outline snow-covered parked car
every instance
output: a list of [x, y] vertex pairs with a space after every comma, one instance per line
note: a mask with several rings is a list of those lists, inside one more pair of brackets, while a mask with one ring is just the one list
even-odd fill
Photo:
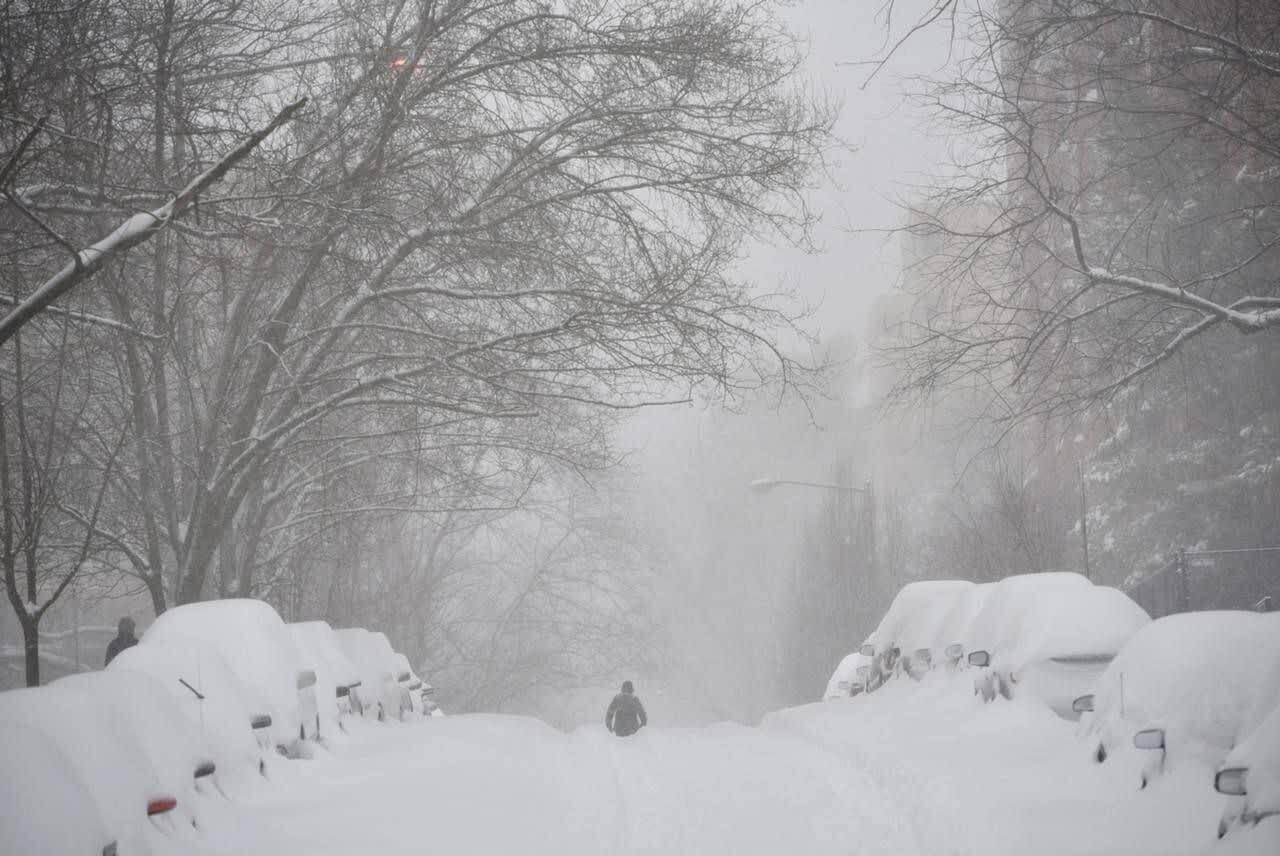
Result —
[[360, 685], [357, 691], [364, 716], [381, 720], [400, 717], [403, 701], [398, 675], [401, 671], [394, 652], [385, 634], [360, 628], [342, 628], [334, 631], [339, 647], [358, 669], [360, 677]]
[[1065, 584], [1059, 579], [1042, 586], [1021, 577], [1009, 590], [1001, 592], [1004, 582], [998, 583], [990, 598], [1003, 597], [1003, 611], [999, 622], [983, 629], [998, 629], [991, 648], [976, 649], [969, 654], [972, 664], [986, 667], [976, 681], [976, 690], [987, 702], [998, 696], [1009, 698], [1016, 696], [1040, 699], [1064, 719], [1079, 717], [1073, 701], [1091, 690], [1110, 663], [1134, 634], [1151, 621], [1149, 615], [1126, 594], [1112, 587]]
[[831, 700], [855, 696], [864, 692], [872, 658], [863, 653], [861, 649], [844, 657], [831, 675], [822, 699]]
[[439, 705], [435, 697], [435, 689], [433, 685], [424, 681], [420, 692], [423, 705], [427, 716], [440, 717], [445, 715], [444, 711]]
[[260, 695], [241, 681], [218, 652], [193, 648], [173, 648], [148, 642], [123, 650], [107, 667], [107, 673], [136, 672], [150, 677], [169, 694], [177, 708], [201, 735], [216, 766], [219, 785], [225, 789], [229, 781], [244, 775], [255, 775], [265, 771], [267, 761], [262, 750], [271, 746], [263, 724], [268, 717], [269, 707]]
[[959, 601], [977, 587], [970, 581], [947, 580], [925, 582], [913, 584], [923, 587], [923, 592], [917, 599], [914, 608], [905, 614], [895, 633], [895, 644], [901, 651], [901, 665], [904, 672], [917, 679], [921, 678], [937, 664], [941, 665], [945, 660], [944, 650], [935, 647], [940, 626]]
[[128, 751], [135, 764], [149, 767], [165, 793], [173, 795], [178, 802], [173, 814], [193, 826], [197, 825], [197, 787], [216, 773], [216, 764], [201, 733], [185, 716], [163, 686], [149, 675], [124, 670], [82, 673], [63, 677], [49, 686], [79, 691], [94, 701], [94, 707], [103, 724]]
[[[38, 799], [41, 818], [57, 824], [71, 823], [60, 812], [71, 801], [88, 799], [94, 811], [70, 810], [86, 827], [80, 830], [64, 830], [70, 838], [87, 839], [94, 848], [84, 852], [98, 853], [115, 841], [120, 856], [172, 852], [194, 833], [189, 825], [173, 823], [169, 815], [178, 805], [178, 795], [165, 788], [144, 747], [138, 745], [135, 727], [120, 733], [113, 717], [105, 716], [103, 703], [84, 687], [50, 685], [43, 687], [0, 692], [0, 767], [6, 772], [2, 778], [14, 778], [32, 791], [22, 804]], [[20, 763], [27, 755], [21, 738], [36, 733], [44, 745], [57, 746], [58, 752], [30, 766]], [[44, 830], [49, 837], [42, 845], [31, 849], [4, 848], [3, 853], [69, 853], [78, 851], [54, 849], [51, 842], [61, 837], [61, 831]], [[8, 808], [6, 804], [0, 841], [9, 841]], [[16, 825], [15, 835], [40, 837], [41, 832]], [[51, 818], [53, 808], [60, 813]]]
[[954, 670], [963, 669], [967, 664], [966, 658], [973, 624], [994, 588], [995, 583], [984, 583], [974, 585], [960, 593], [938, 625], [933, 644], [935, 662]]
[[1218, 832], [1220, 838], [1236, 828], [1254, 826], [1267, 819], [1280, 824], [1280, 652], [1268, 676], [1260, 688], [1251, 710], [1242, 721], [1235, 747], [1227, 755], [1216, 772], [1214, 782], [1215, 789], [1227, 797]]
[[142, 637], [140, 644], [174, 648], [193, 648], [217, 652], [240, 679], [259, 695], [272, 721], [266, 728], [276, 749], [291, 754], [302, 750], [298, 741], [316, 737], [319, 724], [314, 669], [303, 661], [284, 622], [272, 607], [261, 601], [249, 599], [230, 599], [177, 606], [160, 615]]
[[341, 717], [352, 712], [352, 691], [361, 685], [359, 670], [340, 647], [333, 628], [326, 621], [309, 621], [287, 624], [288, 629], [303, 659], [312, 665], [316, 674], [316, 696], [319, 707], [320, 723], [319, 731], [321, 736], [330, 735], [339, 730]]
[[394, 653], [397, 668], [396, 677], [401, 689], [401, 715], [412, 712], [423, 715], [427, 713], [421, 692], [424, 686], [424, 682], [414, 671], [406, 655], [399, 652]]
[[117, 837], [121, 830], [106, 821], [89, 782], [58, 739], [24, 722], [5, 721], [0, 729], [0, 766], [7, 772], [0, 776], [0, 808], [4, 822], [0, 824], [0, 852], [7, 854], [85, 854], [89, 856], [117, 856], [119, 844]]
[[1093, 691], [1093, 712], [1087, 732], [1095, 761], [1134, 768], [1142, 788], [1154, 777], [1177, 767], [1193, 769], [1197, 776], [1211, 777], [1236, 743], [1280, 651], [1280, 613], [1264, 614], [1242, 611], [1207, 611], [1171, 615], [1152, 621], [1134, 635], [1107, 668]]
[[1041, 596], [1051, 596], [1053, 592], [1073, 588], [1092, 588], [1092, 582], [1082, 575], [1068, 572], [1047, 572], [1014, 575], [1006, 577], [992, 584], [984, 599], [981, 607], [971, 620], [967, 631], [969, 652], [983, 651], [992, 654], [1009, 626], [1029, 599]]
[[928, 668], [933, 656], [931, 646], [939, 623], [950, 609], [958, 597], [975, 586], [972, 582], [960, 580], [928, 580], [909, 583], [898, 592], [873, 634], [875, 638], [875, 655], [871, 670], [871, 684], [878, 685], [901, 669], [918, 677]]

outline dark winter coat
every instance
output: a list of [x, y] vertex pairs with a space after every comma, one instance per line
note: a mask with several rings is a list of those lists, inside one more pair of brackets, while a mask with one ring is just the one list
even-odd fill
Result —
[[632, 694], [620, 693], [614, 697], [607, 710], [605, 719], [606, 727], [618, 736], [628, 736], [634, 733], [647, 724], [647, 717], [643, 706], [638, 697]]
[[104, 668], [122, 651], [135, 645], [138, 643], [138, 639], [131, 634], [127, 636], [116, 636], [108, 644], [105, 657]]

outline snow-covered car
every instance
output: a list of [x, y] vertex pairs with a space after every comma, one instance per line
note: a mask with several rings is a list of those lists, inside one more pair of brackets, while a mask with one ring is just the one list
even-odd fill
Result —
[[435, 698], [435, 689], [431, 684], [424, 681], [420, 691], [422, 702], [426, 715], [436, 717], [445, 716], [444, 712], [440, 707]]
[[973, 623], [982, 610], [995, 586], [994, 582], [974, 585], [960, 593], [938, 625], [933, 644], [935, 662], [953, 670], [964, 669], [967, 665], [966, 657]]
[[[987, 665], [976, 681], [976, 690], [987, 702], [998, 696], [1012, 699], [1015, 695], [1040, 699], [1062, 718], [1079, 718], [1073, 701], [1091, 690], [1112, 660], [1135, 633], [1150, 622], [1149, 614], [1124, 593], [1113, 587], [1067, 584], [1055, 581], [1043, 586], [1021, 579], [1007, 596], [1000, 629], [992, 649], [978, 649], [970, 653], [975, 665]], [[991, 597], [999, 596], [1002, 583], [998, 583]]]
[[967, 643], [970, 651], [985, 651], [992, 653], [1028, 599], [1040, 596], [1051, 596], [1053, 592], [1073, 588], [1090, 588], [1093, 584], [1083, 575], [1067, 572], [1047, 572], [1012, 575], [991, 584], [980, 608], [969, 623]]
[[1280, 653], [1260, 689], [1251, 710], [1242, 721], [1236, 745], [1228, 754], [1215, 774], [1214, 787], [1227, 797], [1218, 831], [1220, 839], [1235, 828], [1254, 826], [1264, 820], [1280, 817]]
[[406, 655], [399, 652], [394, 653], [397, 668], [396, 677], [402, 691], [401, 715], [412, 713], [423, 715], [427, 713], [421, 693], [424, 683], [420, 677], [415, 673]]
[[7, 772], [0, 776], [0, 805], [4, 820], [0, 825], [0, 852], [8, 854], [31, 854], [48, 853], [117, 856], [118, 842], [110, 826], [104, 819], [90, 786], [57, 740], [40, 730], [21, 722], [6, 722], [0, 730], [0, 765]]
[[288, 754], [302, 751], [298, 741], [316, 737], [319, 725], [314, 669], [303, 661], [284, 622], [272, 607], [261, 601], [249, 599], [229, 599], [176, 606], [160, 615], [142, 637], [140, 644], [174, 648], [194, 648], [217, 652], [240, 679], [255, 691], [267, 708], [271, 721], [267, 728], [274, 747]]
[[357, 691], [364, 716], [381, 720], [400, 717], [403, 701], [398, 675], [400, 671], [394, 652], [385, 634], [360, 628], [342, 628], [334, 631], [339, 647], [356, 667], [360, 675], [360, 685]]
[[900, 669], [918, 677], [929, 668], [925, 660], [932, 660], [931, 644], [936, 633], [936, 627], [959, 596], [974, 586], [972, 582], [960, 580], [927, 580], [907, 584], [897, 594], [874, 632], [876, 653], [871, 668], [871, 684], [879, 685]]
[[[0, 841], [35, 836], [42, 842], [35, 848], [3, 848], [5, 853], [101, 852], [115, 842], [120, 856], [173, 851], [182, 839], [191, 839], [191, 826], [173, 823], [168, 815], [178, 806], [178, 796], [164, 788], [144, 749], [136, 744], [135, 729], [118, 734], [111, 719], [105, 717], [100, 702], [82, 687], [48, 685], [43, 687], [0, 692], [0, 767], [6, 772], [1, 778], [13, 778], [31, 791], [20, 804], [35, 802], [39, 819], [48, 820], [53, 809], [60, 813], [51, 822], [68, 828], [35, 830], [18, 823], [10, 833], [9, 804], [3, 804], [6, 822], [0, 825]], [[89, 844], [86, 851], [52, 849], [50, 839], [63, 835]], [[57, 747], [34, 765], [22, 763], [34, 745]], [[72, 807], [67, 819], [60, 815], [64, 805], [87, 800], [86, 807]], [[85, 825], [73, 830], [72, 822]]]
[[844, 657], [831, 675], [823, 697], [824, 701], [855, 696], [865, 691], [865, 683], [869, 673], [872, 658], [864, 654], [859, 650]]
[[1196, 776], [1211, 777], [1236, 743], [1280, 651], [1280, 613], [1265, 614], [1227, 610], [1175, 614], [1152, 621], [1135, 634], [1112, 661], [1094, 688], [1088, 733], [1095, 761], [1119, 765], [1122, 770], [1134, 767], [1141, 787], [1166, 771], [1181, 767], [1194, 770]]
[[253, 727], [268, 718], [268, 706], [255, 691], [240, 680], [218, 652], [194, 648], [173, 648], [147, 642], [124, 650], [111, 661], [106, 673], [135, 672], [148, 676], [167, 692], [177, 708], [203, 737], [211, 758], [217, 766], [219, 784], [225, 791], [230, 781], [245, 775], [256, 775], [265, 771], [268, 759], [263, 752], [270, 742], [261, 726], [256, 733]]
[[924, 587], [924, 591], [911, 611], [905, 615], [901, 624], [896, 630], [895, 645], [901, 650], [902, 668], [904, 672], [917, 679], [922, 678], [935, 664], [942, 665], [945, 660], [945, 651], [935, 646], [941, 624], [958, 602], [977, 586], [972, 582], [956, 580], [922, 582], [915, 585]]
[[331, 735], [339, 730], [341, 717], [352, 712], [352, 691], [361, 685], [359, 670], [340, 647], [332, 627], [326, 621], [310, 621], [287, 624], [288, 629], [303, 659], [312, 665], [316, 675], [316, 694], [320, 718], [320, 736]]
[[165, 792], [174, 796], [178, 804], [173, 813], [195, 827], [197, 821], [197, 784], [216, 774], [216, 765], [202, 735], [183, 714], [174, 700], [153, 677], [125, 669], [76, 674], [64, 677], [49, 686], [78, 690], [93, 700], [98, 715], [111, 734], [126, 747], [137, 765], [148, 765]]

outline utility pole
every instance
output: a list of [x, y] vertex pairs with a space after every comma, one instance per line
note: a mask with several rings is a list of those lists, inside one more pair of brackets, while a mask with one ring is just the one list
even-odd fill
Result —
[[1077, 460], [1080, 486], [1080, 525], [1082, 541], [1084, 576], [1088, 579], [1092, 580], [1090, 565], [1089, 552], [1087, 517], [1088, 510], [1085, 477], [1082, 462]]
[[1178, 573], [1180, 582], [1179, 603], [1179, 612], [1190, 612], [1190, 595], [1189, 572], [1186, 556], [1186, 549], [1179, 549], [1177, 561]]

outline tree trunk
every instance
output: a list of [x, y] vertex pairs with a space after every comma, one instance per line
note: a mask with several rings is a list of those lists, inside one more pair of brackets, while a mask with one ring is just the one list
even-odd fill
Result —
[[30, 616], [24, 613], [19, 615], [20, 622], [23, 634], [26, 686], [31, 687], [40, 686], [40, 668], [38, 622]]
[[167, 608], [166, 596], [164, 590], [162, 574], [158, 570], [144, 579], [151, 599], [154, 613], [157, 617], [165, 612]]

